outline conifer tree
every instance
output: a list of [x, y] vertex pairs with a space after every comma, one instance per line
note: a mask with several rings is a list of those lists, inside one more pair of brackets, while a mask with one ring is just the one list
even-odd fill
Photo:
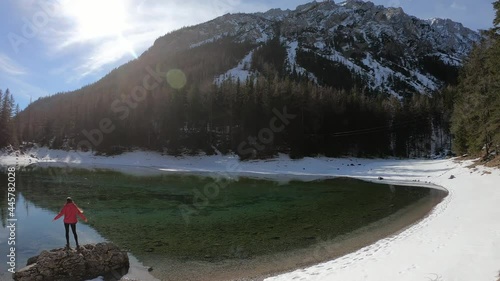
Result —
[[[493, 29], [491, 35], [488, 39], [483, 40], [473, 51], [464, 67], [458, 87], [457, 97], [452, 119], [452, 131], [455, 137], [454, 146], [455, 150], [460, 153], [476, 153], [483, 152], [484, 157], [489, 157], [491, 150], [497, 150], [500, 143], [500, 48], [500, 42]], [[500, 10], [500, 0], [493, 3], [496, 10], [496, 17], [493, 23], [498, 26], [500, 20], [499, 16]]]
[[13, 126], [12, 122], [13, 108], [14, 99], [12, 95], [8, 88], [1, 99], [0, 112], [0, 148], [8, 145], [12, 143], [14, 137], [13, 134]]
[[494, 20], [494, 24], [495, 26], [499, 26], [500, 24], [500, 0], [496, 0], [498, 1], [493, 2], [494, 8], [496, 11], [495, 19]]
[[[3, 99], [3, 92], [0, 88], [0, 116], [2, 116], [3, 110], [2, 111], [3, 107], [2, 109]], [[0, 123], [0, 129], [2, 124], [2, 123]], [[1, 119], [0, 121], [1, 122]]]

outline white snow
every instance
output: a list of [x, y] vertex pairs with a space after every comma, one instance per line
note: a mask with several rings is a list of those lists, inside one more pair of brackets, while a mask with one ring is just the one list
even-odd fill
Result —
[[392, 75], [396, 75], [396, 73], [391, 69], [382, 65], [377, 61], [368, 53], [366, 58], [363, 59], [362, 62], [365, 65], [370, 69], [369, 76], [368, 76], [371, 81], [370, 85], [372, 89], [383, 88], [388, 91], [393, 95], [397, 97], [400, 96], [393, 90], [388, 86], [387, 82]]
[[431, 77], [433, 76], [427, 76], [417, 71], [411, 71], [412, 75], [413, 75], [418, 78], [417, 79], [419, 83], [428, 89], [432, 91], [438, 90], [439, 88], [436, 81], [433, 80], [436, 80]]
[[454, 66], [460, 67], [462, 64], [462, 60], [459, 59], [448, 54], [440, 53], [442, 52], [438, 52], [431, 55], [436, 56], [440, 58], [442, 62], [449, 65]]
[[[391, 89], [390, 85], [388, 82], [391, 76], [397, 77], [402, 80], [405, 81], [411, 85], [421, 93], [426, 93], [428, 89], [432, 91], [438, 89], [436, 82], [427, 76], [417, 71], [408, 70], [412, 75], [416, 77], [416, 80], [409, 79], [399, 72], [397, 72], [388, 67], [384, 66], [374, 59], [371, 54], [368, 53], [366, 57], [361, 62], [370, 69], [368, 77], [371, 81], [370, 85], [372, 89], [382, 88], [389, 92], [394, 96], [398, 97], [399, 95]], [[343, 62], [345, 64], [351, 68], [351, 69], [356, 70], [353, 66], [347, 63]]]
[[299, 47], [299, 45], [298, 41], [286, 42], [286, 40], [287, 39], [282, 38], [282, 42], [285, 42], [287, 46], [286, 48], [287, 50], [287, 63], [290, 72], [292, 71], [294, 67], [297, 74], [306, 75], [307, 75], [310, 80], [315, 82], [316, 84], [317, 82], [317, 77], [313, 74], [309, 72], [304, 68], [300, 66], [297, 62], [297, 51]]
[[[340, 52], [333, 50], [332, 49], [332, 54], [328, 56], [322, 55], [321, 56], [332, 61], [339, 62], [343, 64], [350, 69], [358, 74], [363, 73], [363, 69], [359, 66], [354, 63], [350, 60], [343, 56]], [[348, 51], [349, 47], [348, 46], [344, 46]]]
[[195, 43], [191, 44], [189, 47], [189, 49], [191, 49], [210, 43], [212, 43], [224, 37], [225, 36], [227, 36], [227, 33], [223, 33], [225, 34], [218, 35], [208, 39]]
[[322, 50], [326, 48], [326, 45], [324, 41], [324, 38], [318, 38], [318, 39], [314, 44], [315, 48], [317, 48], [321, 50]]
[[237, 66], [227, 71], [226, 73], [222, 74], [218, 77], [216, 77], [214, 83], [218, 85], [222, 84], [223, 81], [230, 79], [234, 81], [238, 79], [242, 82], [245, 82], [253, 73], [249, 70], [251, 65], [253, 52], [256, 50], [252, 50], [239, 62]]
[[298, 46], [298, 41], [294, 41], [292, 42], [288, 42], [287, 47], [287, 60], [289, 64], [292, 64], [296, 62], [296, 54]]
[[[135, 257], [128, 253], [130, 266], [128, 270], [128, 273], [119, 280], [129, 280], [152, 281], [160, 281], [160, 280], [154, 277], [149, 273], [148, 268], [148, 267], [143, 266], [141, 262], [138, 261]], [[99, 277], [86, 281], [105, 281], [104, 277], [100, 276]]]
[[[68, 152], [41, 148], [29, 152], [35, 157], [8, 155], [0, 156], [0, 164], [5, 165], [26, 164], [30, 161], [48, 165], [63, 165], [57, 162], [85, 168], [110, 168], [130, 173], [201, 172], [216, 176], [237, 176], [242, 175], [254, 177], [310, 180], [323, 177], [346, 176], [367, 180], [390, 183], [419, 185], [440, 186], [448, 190], [449, 194], [425, 219], [398, 234], [381, 240], [360, 250], [331, 261], [265, 279], [269, 281], [293, 280], [342, 281], [415, 281], [419, 280], [474, 281], [496, 281], [500, 267], [500, 209], [497, 204], [500, 200], [500, 170], [481, 167], [475, 169], [467, 168], [469, 161], [457, 162], [453, 159], [439, 160], [412, 160], [343, 158], [335, 159], [323, 157], [292, 160], [283, 154], [277, 159], [239, 162], [237, 156], [192, 156], [180, 157], [164, 156], [154, 152], [136, 151], [113, 157], [94, 156], [89, 153]], [[455, 178], [449, 179], [452, 174]]]
[[261, 37], [257, 39], [256, 40], [257, 43], [264, 43], [270, 40], [270, 38], [269, 34], [265, 32], [265, 30], [261, 27], [259, 27], [259, 32], [257, 33], [261, 34]]

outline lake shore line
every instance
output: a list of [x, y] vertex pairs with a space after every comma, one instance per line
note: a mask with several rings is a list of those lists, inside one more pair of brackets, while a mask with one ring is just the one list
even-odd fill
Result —
[[[436, 190], [436, 194], [432, 195], [417, 202], [401, 210], [390, 216], [349, 233], [330, 239], [326, 237], [310, 247], [301, 249], [292, 250], [254, 258], [243, 261], [231, 261], [218, 265], [214, 270], [214, 265], [209, 263], [205, 263], [205, 268], [198, 267], [198, 276], [189, 280], [218, 281], [226, 280], [253, 281], [261, 281], [274, 276], [294, 270], [299, 270], [306, 267], [320, 263], [336, 259], [365, 247], [368, 247], [375, 242], [384, 239], [391, 241], [393, 237], [428, 216], [433, 207], [437, 205], [443, 198], [443, 193]], [[162, 280], [187, 280], [181, 276], [175, 276], [180, 278], [168, 279], [168, 272], [164, 272], [157, 276]]]
[[449, 195], [422, 220], [392, 236], [376, 241], [365, 247], [336, 259], [324, 262], [318, 261], [312, 262], [313, 266], [300, 265], [301, 269], [268, 278], [264, 280], [421, 280], [435, 276], [436, 280], [494, 280], [500, 268], [500, 253], [494, 251], [500, 237], [500, 223], [497, 218], [500, 214], [496, 205], [500, 199], [499, 174], [498, 170], [481, 167], [469, 170], [470, 161], [458, 162], [451, 159], [435, 160], [360, 159], [352, 158], [335, 159], [323, 157], [293, 160], [283, 155], [276, 159], [239, 162], [236, 156], [195, 156], [177, 157], [165, 156], [152, 152], [133, 152], [113, 157], [94, 156], [90, 154], [42, 149], [30, 153], [31, 157], [0, 156], [0, 163], [4, 165], [19, 165], [33, 163], [44, 163], [44, 165], [68, 165], [91, 169], [117, 167], [119, 171], [137, 174], [179, 172], [208, 173], [214, 176], [231, 176], [281, 177], [284, 181], [294, 179], [310, 180], [328, 177], [351, 177], [365, 180], [434, 187], [441, 186], [449, 191]]

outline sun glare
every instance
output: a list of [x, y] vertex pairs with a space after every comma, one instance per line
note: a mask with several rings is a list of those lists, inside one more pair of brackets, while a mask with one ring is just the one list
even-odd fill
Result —
[[81, 40], [88, 40], [97, 39], [105, 37], [122, 36], [124, 31], [126, 30], [127, 10], [125, 3], [127, 1], [113, 0], [73, 0], [69, 1], [65, 1], [63, 5], [63, 9], [67, 17], [76, 24], [76, 36]]
[[66, 0], [61, 2], [64, 15], [74, 26], [73, 34], [68, 44], [85, 42], [97, 40], [113, 40], [120, 45], [115, 47], [120, 50], [127, 50], [133, 57], [138, 58], [130, 41], [126, 40], [127, 22], [127, 1], [121, 0]]

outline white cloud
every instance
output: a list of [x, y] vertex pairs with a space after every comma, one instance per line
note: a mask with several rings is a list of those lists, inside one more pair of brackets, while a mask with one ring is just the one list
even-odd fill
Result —
[[[175, 29], [207, 21], [228, 12], [253, 11], [260, 8], [264, 10], [268, 8], [262, 5], [244, 3], [240, 0], [214, 0], [210, 1], [188, 0], [172, 0], [166, 1], [144, 0], [54, 0], [53, 10], [58, 11], [51, 14], [49, 22], [37, 36], [45, 45], [48, 51], [47, 55], [56, 58], [67, 56], [71, 56], [71, 60], [63, 69], [75, 69], [68, 81], [77, 81], [89, 75], [99, 73], [103, 70], [113, 68], [117, 62], [127, 58], [133, 59], [153, 44], [154, 40]], [[23, 5], [31, 4], [31, 9], [23, 8], [27, 18], [41, 10], [36, 1], [20, 0]]]
[[1, 53], [0, 54], [0, 71], [5, 73], [9, 75], [13, 75], [17, 76], [18, 75], [22, 75], [26, 74], [26, 71], [20, 66], [6, 55]]

